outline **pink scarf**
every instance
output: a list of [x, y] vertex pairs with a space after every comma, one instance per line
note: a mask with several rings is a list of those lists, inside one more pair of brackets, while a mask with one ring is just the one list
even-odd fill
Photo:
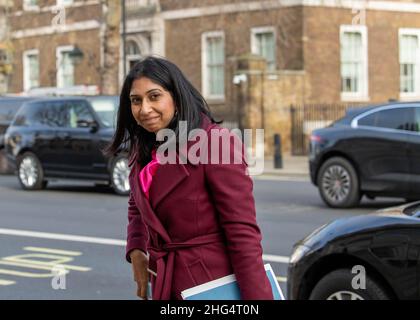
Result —
[[159, 162], [158, 162], [156, 154], [156, 149], [152, 150], [152, 160], [141, 170], [139, 174], [140, 184], [143, 191], [147, 199], [149, 199], [149, 192], [152, 182], [153, 177], [155, 174], [159, 166]]

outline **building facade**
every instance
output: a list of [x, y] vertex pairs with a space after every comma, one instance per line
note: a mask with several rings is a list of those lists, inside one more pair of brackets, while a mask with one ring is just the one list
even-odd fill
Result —
[[[102, 93], [117, 94], [125, 75], [135, 62], [149, 54], [164, 56], [177, 64], [204, 96], [217, 117], [226, 121], [230, 127], [265, 128], [267, 136], [267, 146], [271, 145], [273, 133], [281, 133], [287, 151], [291, 128], [290, 105], [327, 104], [370, 104], [386, 102], [391, 99], [405, 101], [420, 100], [420, 0], [182, 0], [21, 0], [15, 1], [10, 16], [10, 38], [13, 45], [13, 73], [9, 81], [9, 92], [21, 92], [33, 87], [64, 86], [75, 84], [96, 85]], [[57, 5], [65, 10], [64, 18], [57, 9]]]
[[[418, 55], [420, 20], [420, 1], [321, 1], [269, 1], [221, 0], [173, 1], [169, 0], [153, 1], [139, 1], [127, 0], [133, 8], [134, 4], [151, 3], [158, 9], [151, 11], [151, 16], [162, 19], [163, 23], [154, 24], [153, 31], [164, 35], [164, 45], [159, 44], [159, 50], [145, 50], [161, 54], [178, 63], [211, 102], [222, 105], [227, 101], [232, 80], [225, 78], [231, 63], [239, 56], [250, 52], [263, 55], [268, 60], [268, 71], [283, 70], [305, 70], [311, 93], [306, 103], [331, 102], [373, 102], [391, 99], [420, 98], [420, 86], [418, 82]], [[131, 15], [128, 28], [130, 33], [136, 33], [130, 26], [141, 20], [135, 15]], [[148, 49], [154, 45], [153, 40]], [[156, 31], [160, 27], [165, 30]]]
[[9, 75], [12, 71], [11, 60], [11, 48], [8, 18], [9, 11], [13, 5], [13, 2], [10, 0], [0, 0], [0, 94], [5, 94], [8, 90]]
[[[288, 140], [284, 145], [288, 148], [291, 125], [289, 108], [290, 104], [300, 105], [317, 104], [369, 104], [386, 102], [390, 100], [420, 100], [420, 0], [356, 0], [352, 1], [332, 0], [188, 0], [183, 1], [167, 0], [126, 0], [127, 10], [131, 12], [127, 17], [127, 33], [137, 44], [139, 56], [150, 53], [160, 54], [175, 62], [187, 75], [194, 85], [201, 90], [216, 115], [240, 127], [246, 125], [267, 130], [269, 146], [276, 131]], [[263, 69], [257, 60], [256, 55], [264, 58], [266, 63]], [[135, 13], [136, 8], [144, 7], [140, 15]], [[247, 55], [251, 57], [249, 61], [243, 62]]]
[[10, 80], [9, 92], [14, 93], [26, 92], [34, 88], [43, 87], [95, 86], [98, 93], [107, 94], [115, 94], [119, 91], [118, 64], [120, 49], [119, 24], [121, 15], [119, 1], [93, 0], [17, 0], [14, 4], [9, 15], [10, 37], [13, 48], [13, 73]]

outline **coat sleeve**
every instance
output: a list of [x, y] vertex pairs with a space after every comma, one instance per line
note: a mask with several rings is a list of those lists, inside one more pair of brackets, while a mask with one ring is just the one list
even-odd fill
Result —
[[[227, 145], [222, 146], [223, 139], [219, 140], [219, 155], [215, 155], [210, 142], [215, 140], [209, 136], [209, 162], [205, 166], [206, 181], [213, 201], [219, 216], [219, 221], [226, 237], [228, 253], [241, 292], [242, 300], [272, 300], [273, 296], [270, 283], [266, 275], [262, 258], [261, 233], [256, 221], [256, 216], [253, 192], [253, 183], [247, 172], [247, 165], [243, 156], [243, 145], [239, 139], [235, 138], [238, 147], [234, 148], [234, 139], [230, 139], [228, 152], [232, 163], [234, 152], [239, 150], [239, 159], [236, 163], [222, 164], [222, 158], [223, 150]], [[211, 158], [220, 159], [218, 164], [211, 163]], [[229, 133], [221, 128], [224, 132], [222, 136]]]
[[131, 263], [131, 260], [129, 255], [131, 251], [135, 249], [139, 249], [143, 251], [147, 254], [147, 244], [149, 235], [141, 213], [138, 209], [135, 203], [132, 192], [130, 192], [128, 204], [128, 218], [127, 235], [126, 256], [126, 260]]

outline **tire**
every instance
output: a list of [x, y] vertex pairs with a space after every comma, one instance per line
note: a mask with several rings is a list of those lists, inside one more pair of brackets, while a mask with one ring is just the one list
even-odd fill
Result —
[[125, 196], [129, 194], [130, 190], [128, 179], [129, 174], [130, 170], [128, 166], [128, 159], [124, 156], [117, 156], [112, 162], [110, 173], [110, 185], [113, 189], [116, 194], [120, 195]]
[[39, 190], [44, 189], [47, 185], [47, 181], [44, 180], [44, 174], [42, 166], [39, 160], [35, 154], [31, 152], [26, 152], [18, 157], [17, 166], [17, 175], [19, 182], [21, 186], [24, 190]]
[[309, 300], [391, 300], [391, 296], [385, 290], [380, 282], [366, 274], [366, 285], [365, 289], [354, 289], [352, 286], [352, 282], [356, 274], [352, 274], [350, 269], [339, 269], [329, 273], [320, 280], [315, 286], [310, 295]]
[[361, 198], [361, 193], [359, 189], [359, 179], [356, 171], [351, 163], [347, 160], [341, 157], [332, 157], [323, 163], [319, 171], [317, 179], [317, 183], [321, 198], [329, 206], [333, 208], [350, 208], [358, 205]]

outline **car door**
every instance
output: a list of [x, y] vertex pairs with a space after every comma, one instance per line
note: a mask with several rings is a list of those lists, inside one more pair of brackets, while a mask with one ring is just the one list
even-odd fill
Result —
[[405, 107], [394, 105], [368, 111], [368, 112], [358, 116], [355, 120], [358, 131], [351, 147], [351, 152], [357, 160], [361, 175], [362, 190], [368, 190], [386, 195], [397, 196], [406, 196], [409, 191], [409, 185], [410, 167], [408, 157], [408, 144], [411, 133], [410, 130], [410, 122], [413, 117], [413, 108]]
[[46, 175], [54, 174], [61, 169], [61, 163], [62, 159], [61, 150], [61, 143], [57, 137], [57, 130], [60, 125], [60, 115], [53, 103], [44, 101], [42, 102], [30, 103], [23, 111], [29, 119], [31, 129], [33, 133], [33, 139], [31, 148], [39, 158]]
[[409, 139], [408, 153], [410, 168], [410, 198], [416, 199], [420, 199], [420, 105], [417, 106], [413, 105], [414, 111], [413, 123], [412, 128], [412, 133]]
[[95, 150], [93, 141], [95, 137], [96, 131], [91, 127], [97, 123], [87, 101], [83, 100], [71, 100], [69, 101], [63, 102], [63, 108], [66, 116], [65, 125], [60, 131], [59, 135], [61, 136], [63, 149], [63, 153], [66, 154], [65, 164], [68, 175], [77, 178], [87, 178], [93, 176], [92, 168], [96, 150]]

